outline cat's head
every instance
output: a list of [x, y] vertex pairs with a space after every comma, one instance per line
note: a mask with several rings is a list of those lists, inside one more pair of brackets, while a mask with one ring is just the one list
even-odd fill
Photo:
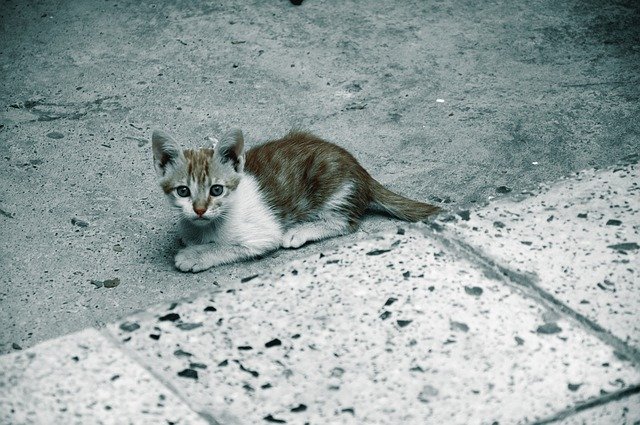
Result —
[[231, 130], [212, 147], [196, 149], [183, 149], [164, 131], [155, 130], [152, 135], [152, 142], [154, 165], [159, 177], [161, 186], [173, 206], [180, 211], [182, 217], [195, 224], [206, 224], [224, 214], [241, 179], [245, 161], [243, 136], [241, 130]]

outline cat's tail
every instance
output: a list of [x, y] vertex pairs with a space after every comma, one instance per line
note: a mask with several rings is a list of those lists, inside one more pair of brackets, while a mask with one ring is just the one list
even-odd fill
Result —
[[372, 178], [370, 180], [370, 186], [372, 197], [370, 207], [374, 210], [385, 212], [392, 216], [405, 221], [416, 222], [424, 220], [430, 216], [441, 211], [439, 207], [425, 203], [412, 200], [397, 194], [389, 190]]

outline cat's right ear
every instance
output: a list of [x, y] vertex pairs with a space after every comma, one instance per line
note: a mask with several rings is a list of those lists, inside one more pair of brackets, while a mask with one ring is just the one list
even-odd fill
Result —
[[154, 163], [155, 168], [159, 176], [164, 176], [169, 168], [175, 167], [178, 162], [184, 157], [178, 144], [166, 133], [160, 130], [154, 130], [152, 134], [152, 143]]

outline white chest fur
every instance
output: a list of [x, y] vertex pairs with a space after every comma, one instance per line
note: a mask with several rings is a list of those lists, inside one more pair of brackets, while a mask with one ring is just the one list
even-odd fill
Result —
[[278, 248], [281, 243], [283, 230], [277, 218], [265, 202], [254, 177], [246, 173], [242, 178], [236, 190], [231, 194], [226, 210], [221, 217], [205, 224], [198, 225], [186, 220], [181, 221], [182, 233], [184, 241], [187, 245], [213, 243], [220, 246], [229, 246], [244, 247], [257, 250], [268, 250]]

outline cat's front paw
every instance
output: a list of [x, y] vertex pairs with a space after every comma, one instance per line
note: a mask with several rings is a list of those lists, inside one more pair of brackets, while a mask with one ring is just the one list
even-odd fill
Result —
[[212, 267], [213, 263], [209, 260], [209, 256], [197, 246], [189, 246], [179, 251], [175, 257], [175, 267], [184, 272], [199, 272]]
[[307, 238], [303, 234], [303, 232], [299, 231], [294, 231], [290, 230], [283, 235], [282, 243], [282, 247], [295, 249], [300, 247], [307, 242]]

